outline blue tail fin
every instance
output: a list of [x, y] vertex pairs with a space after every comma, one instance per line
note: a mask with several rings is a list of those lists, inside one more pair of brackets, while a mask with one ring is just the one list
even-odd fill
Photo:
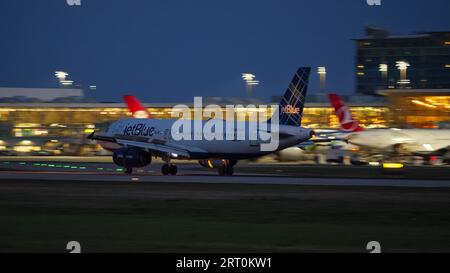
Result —
[[291, 82], [279, 105], [279, 125], [299, 126], [301, 125], [304, 107], [305, 100], [307, 93], [308, 82], [311, 69], [310, 67], [302, 67], [298, 69]]

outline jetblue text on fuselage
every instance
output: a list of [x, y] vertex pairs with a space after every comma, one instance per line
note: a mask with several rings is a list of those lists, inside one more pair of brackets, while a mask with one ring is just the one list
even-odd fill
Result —
[[125, 127], [123, 131], [123, 135], [128, 136], [152, 137], [155, 135], [160, 135], [162, 134], [166, 136], [168, 134], [168, 130], [162, 132], [158, 130], [153, 126], [147, 126], [147, 125], [143, 123], [140, 123], [132, 125], [129, 124]]

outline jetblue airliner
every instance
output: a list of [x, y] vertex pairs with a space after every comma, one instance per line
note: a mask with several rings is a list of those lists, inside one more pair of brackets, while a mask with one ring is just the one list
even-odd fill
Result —
[[[140, 168], [151, 164], [152, 157], [160, 157], [166, 162], [162, 167], [162, 175], [176, 175], [178, 170], [176, 165], [171, 162], [178, 159], [198, 160], [200, 165], [213, 169], [217, 169], [219, 174], [225, 176], [233, 175], [233, 168], [239, 160], [255, 158], [263, 156], [297, 145], [310, 139], [315, 134], [312, 130], [301, 127], [302, 118], [308, 83], [311, 68], [299, 68], [290, 84], [279, 105], [278, 118], [279, 128], [277, 132], [265, 131], [271, 134], [278, 134], [279, 140], [277, 149], [270, 151], [264, 151], [261, 147], [265, 142], [249, 140], [249, 128], [255, 128], [248, 121], [235, 128], [246, 128], [244, 133], [236, 129], [236, 134], [244, 134], [246, 140], [194, 140], [174, 140], [172, 136], [172, 127], [177, 120], [160, 120], [149, 118], [135, 118], [119, 120], [110, 125], [106, 132], [98, 134], [93, 133], [87, 138], [99, 141], [103, 147], [113, 151], [113, 161], [119, 166], [124, 167], [127, 173], [132, 173], [133, 168]], [[141, 116], [146, 117], [145, 112], [141, 112]], [[201, 121], [203, 126], [207, 121]], [[188, 135], [194, 135], [192, 130]], [[268, 123], [272, 122], [271, 118]]]

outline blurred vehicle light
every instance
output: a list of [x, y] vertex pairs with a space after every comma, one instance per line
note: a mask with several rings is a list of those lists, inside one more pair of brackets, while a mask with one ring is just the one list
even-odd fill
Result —
[[400, 163], [384, 163], [383, 166], [383, 168], [388, 169], [399, 169], [404, 168], [404, 164]]

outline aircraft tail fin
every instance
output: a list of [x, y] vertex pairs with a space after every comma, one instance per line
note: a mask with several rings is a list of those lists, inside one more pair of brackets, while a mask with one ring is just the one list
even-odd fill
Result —
[[297, 126], [301, 126], [302, 119], [305, 101], [307, 94], [308, 82], [311, 69], [310, 67], [302, 67], [297, 70], [282, 99], [279, 106], [279, 124], [282, 125]]
[[123, 98], [127, 105], [129, 110], [134, 118], [141, 118], [139, 119], [146, 118], [151, 118], [150, 114], [147, 110], [135, 96], [125, 95]]
[[364, 128], [360, 126], [358, 120], [354, 119], [350, 111], [350, 110], [345, 104], [339, 95], [335, 94], [329, 94], [328, 96], [331, 104], [335, 110], [335, 113], [339, 120], [340, 126], [343, 131], [350, 132], [357, 132], [364, 131]]

